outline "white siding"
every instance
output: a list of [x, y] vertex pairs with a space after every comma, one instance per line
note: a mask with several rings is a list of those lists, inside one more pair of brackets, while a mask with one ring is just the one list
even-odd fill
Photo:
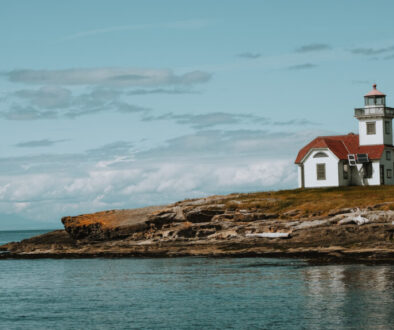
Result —
[[[304, 164], [305, 187], [324, 187], [337, 186], [339, 185], [338, 170], [338, 158], [328, 149], [313, 149], [306, 157], [303, 162]], [[326, 180], [317, 180], [317, 164], [325, 164], [326, 170]], [[314, 155], [319, 152], [325, 152], [329, 157], [322, 157], [314, 158]]]
[[[379, 145], [384, 144], [384, 120], [381, 118], [372, 118], [370, 119], [359, 119], [359, 136], [360, 146], [365, 145]], [[376, 134], [371, 135], [367, 135], [367, 131], [366, 124], [368, 122], [375, 122], [376, 124]]]
[[363, 164], [356, 164], [358, 165], [352, 167], [352, 176], [351, 180], [350, 185], [366, 185], [364, 186], [373, 185], [380, 185], [380, 162], [378, 161], [373, 161], [372, 164], [372, 177], [370, 178], [364, 178]]

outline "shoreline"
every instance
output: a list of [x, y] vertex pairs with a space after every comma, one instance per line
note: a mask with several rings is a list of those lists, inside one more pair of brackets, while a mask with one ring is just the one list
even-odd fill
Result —
[[291, 244], [289, 239], [277, 238], [273, 239], [261, 238], [251, 238], [220, 240], [198, 240], [191, 241], [183, 240], [156, 242], [143, 241], [138, 242], [125, 240], [99, 241], [88, 242], [84, 241], [72, 241], [64, 230], [58, 230], [17, 242], [11, 242], [0, 247], [0, 260], [23, 259], [86, 259], [103, 258], [108, 259], [131, 258], [175, 258], [184, 257], [207, 258], [265, 258], [296, 259], [303, 260], [311, 264], [387, 264], [394, 265], [394, 251], [391, 244], [378, 247], [361, 245], [357, 246], [304, 246], [307, 244]]
[[146, 207], [138, 209], [112, 210], [61, 218], [65, 230], [56, 230], [17, 242], [13, 242], [0, 246], [0, 260], [10, 259], [65, 258], [151, 258], [200, 257], [224, 258], [235, 257], [296, 258], [321, 263], [394, 263], [394, 187], [353, 187], [333, 189], [297, 190], [212, 196], [204, 198], [180, 201], [170, 205]]
[[343, 255], [335, 255], [331, 253], [314, 252], [296, 252], [292, 253], [280, 252], [274, 252], [258, 253], [254, 252], [248, 253], [222, 254], [213, 254], [209, 255], [205, 254], [200, 255], [196, 254], [180, 253], [175, 255], [171, 255], [163, 253], [130, 252], [130, 253], [125, 252], [111, 253], [102, 252], [96, 253], [66, 253], [62, 254], [56, 253], [30, 253], [24, 254], [4, 253], [0, 253], [0, 260], [15, 260], [60, 259], [115, 259], [153, 259], [190, 258], [215, 258], [213, 259], [240, 258], [292, 259], [301, 260], [313, 265], [359, 264], [372, 265], [394, 265], [394, 253], [382, 255], [377, 255], [373, 252], [355, 253], [347, 253]]

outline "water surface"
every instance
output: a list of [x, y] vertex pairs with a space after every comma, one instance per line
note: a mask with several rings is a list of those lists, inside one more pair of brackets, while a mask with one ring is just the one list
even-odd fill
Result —
[[142, 259], [0, 260], [0, 329], [202, 329], [217, 329], [221, 328], [238, 329], [391, 329], [394, 318], [394, 266], [336, 265], [312, 266], [301, 260], [250, 258], [223, 258], [219, 259], [197, 258], [151, 259]]
[[17, 242], [22, 240], [28, 238], [46, 233], [52, 230], [25, 230], [23, 231], [0, 231], [0, 245], [7, 244], [5, 243], [12, 242]]

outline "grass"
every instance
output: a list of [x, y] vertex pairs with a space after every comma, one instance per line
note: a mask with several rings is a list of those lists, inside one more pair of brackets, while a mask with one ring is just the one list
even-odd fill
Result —
[[[389, 210], [394, 210], [394, 186], [372, 186], [368, 187], [347, 187], [333, 188], [301, 189], [235, 194], [220, 197], [212, 203], [221, 204], [225, 203], [227, 210], [247, 210], [253, 212], [273, 213], [284, 219], [304, 218], [320, 216], [324, 216], [333, 211], [344, 208], [361, 208], [374, 207], [374, 209]], [[153, 212], [157, 208], [147, 208], [138, 210], [117, 210], [105, 211], [78, 216], [76, 220], [78, 226], [88, 226], [94, 224], [99, 224], [104, 227], [109, 227], [122, 224], [134, 224], [140, 221], [143, 221], [147, 214]], [[207, 203], [212, 204], [208, 197]], [[186, 227], [191, 225], [186, 223]]]
[[260, 210], [265, 212], [276, 213], [282, 215], [287, 212], [298, 212], [299, 216], [318, 215], [325, 215], [335, 210], [343, 208], [362, 208], [373, 207], [384, 210], [394, 210], [394, 186], [371, 186], [367, 187], [347, 187], [283, 190], [279, 191], [250, 193], [233, 195], [236, 198], [229, 197], [228, 207], [234, 209]]

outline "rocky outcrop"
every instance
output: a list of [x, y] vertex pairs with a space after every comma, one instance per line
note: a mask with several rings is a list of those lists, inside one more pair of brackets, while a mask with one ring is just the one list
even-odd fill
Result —
[[[325, 205], [310, 211], [310, 199], [302, 200], [299, 195], [290, 200], [275, 198], [272, 193], [265, 193], [264, 198], [257, 199], [255, 194], [237, 194], [182, 201], [170, 205], [129, 210], [115, 210], [62, 218], [65, 231], [58, 231], [17, 243], [10, 243], [0, 248], [9, 253], [0, 254], [0, 258], [17, 257], [50, 257], [139, 256], [181, 256], [186, 255], [225, 256], [263, 255], [268, 256], [318, 256], [326, 258], [353, 258], [365, 260], [383, 260], [387, 262], [394, 262], [394, 215], [393, 204], [390, 200], [364, 207], [334, 207], [330, 209]], [[343, 205], [342, 200], [338, 198], [337, 205]], [[294, 202], [296, 197], [303, 203]]]
[[147, 221], [152, 213], [161, 208], [162, 207], [145, 207], [145, 208], [129, 210], [113, 210], [76, 216], [68, 216], [61, 219], [67, 233], [74, 239], [78, 240], [82, 239], [95, 240], [105, 240], [118, 239], [127, 237], [136, 232], [146, 230], [149, 226]]

